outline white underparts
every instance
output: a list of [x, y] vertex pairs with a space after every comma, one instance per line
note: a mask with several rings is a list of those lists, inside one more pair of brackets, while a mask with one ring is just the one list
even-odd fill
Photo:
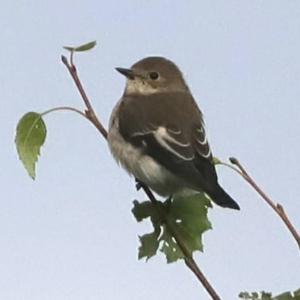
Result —
[[118, 120], [111, 120], [111, 125], [108, 136], [108, 142], [112, 153], [117, 162], [121, 164], [126, 169], [128, 173], [133, 175], [137, 178], [145, 183], [152, 189], [159, 194], [163, 196], [168, 196], [178, 192], [185, 188], [179, 178], [174, 175], [148, 155], [143, 154], [141, 150], [133, 146], [129, 143], [125, 141], [119, 132], [119, 128]]

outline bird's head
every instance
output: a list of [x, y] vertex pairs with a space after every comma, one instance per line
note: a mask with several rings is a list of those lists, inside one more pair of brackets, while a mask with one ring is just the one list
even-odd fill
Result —
[[182, 74], [178, 67], [174, 63], [167, 59], [162, 57], [147, 57], [137, 62], [130, 68], [117, 68], [115, 69], [127, 78], [127, 82], [125, 92], [126, 95], [147, 95], [156, 93], [173, 92], [181, 92], [188, 91], [188, 88], [185, 82]]

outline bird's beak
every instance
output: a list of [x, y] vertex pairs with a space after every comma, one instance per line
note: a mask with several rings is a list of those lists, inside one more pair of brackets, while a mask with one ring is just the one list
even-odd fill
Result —
[[136, 75], [134, 71], [131, 69], [117, 67], [116, 70], [123, 75], [129, 79], [133, 80], [134, 79]]

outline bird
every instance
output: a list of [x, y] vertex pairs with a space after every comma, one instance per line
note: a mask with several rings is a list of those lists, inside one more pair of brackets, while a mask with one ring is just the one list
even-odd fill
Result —
[[126, 77], [126, 85], [124, 93], [113, 109], [109, 122], [108, 138], [108, 144], [111, 152], [116, 161], [131, 175], [144, 184], [157, 194], [164, 197], [171, 197], [177, 195], [187, 195], [199, 192], [204, 192], [216, 204], [222, 207], [240, 210], [239, 204], [219, 185], [212, 153], [205, 130], [205, 126], [202, 112], [195, 101], [185, 80], [182, 73], [175, 63], [165, 57], [151, 56], [140, 60], [128, 68], [116, 68], [117, 71]]

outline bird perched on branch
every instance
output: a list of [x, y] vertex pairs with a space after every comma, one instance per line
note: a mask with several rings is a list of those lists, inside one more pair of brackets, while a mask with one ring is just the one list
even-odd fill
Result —
[[205, 131], [202, 113], [198, 107], [178, 67], [171, 61], [162, 57], [147, 57], [137, 62], [130, 68], [116, 68], [116, 70], [126, 77], [127, 81], [124, 93], [111, 114], [108, 136], [109, 146], [114, 157], [127, 171], [160, 195], [169, 196], [179, 193], [186, 193], [198, 191], [205, 192], [216, 205], [239, 210], [239, 206], [219, 185], [211, 151]]

